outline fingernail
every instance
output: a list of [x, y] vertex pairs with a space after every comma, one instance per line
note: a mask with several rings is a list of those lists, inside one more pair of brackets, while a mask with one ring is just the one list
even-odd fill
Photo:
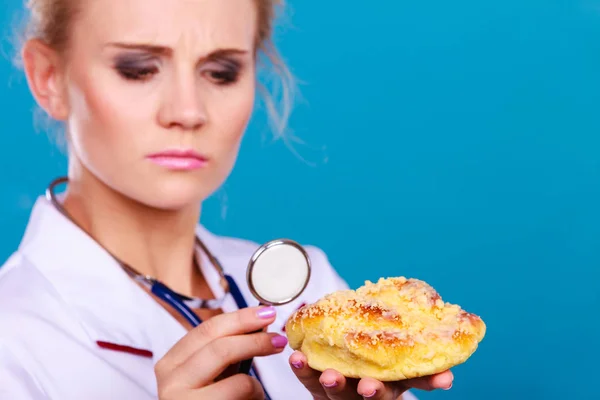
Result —
[[292, 366], [297, 369], [302, 369], [304, 367], [304, 363], [301, 361], [295, 361], [297, 362], [292, 362]]
[[276, 315], [276, 311], [274, 307], [270, 306], [269, 307], [265, 307], [261, 309], [257, 312], [257, 316], [262, 319], [269, 319], [275, 316]]
[[452, 382], [449, 387], [448, 387], [443, 390], [450, 390], [452, 388], [453, 384]]
[[372, 393], [366, 394], [363, 395], [364, 398], [370, 398], [375, 396], [377, 392], [377, 390], [374, 390]]
[[287, 345], [288, 341], [286, 337], [278, 335], [279, 336], [274, 336], [271, 340], [274, 347], [279, 348], [283, 348]]
[[338, 385], [337, 381], [332, 381], [334, 382], [324, 382], [323, 385], [324, 387], [331, 388], [336, 387]]

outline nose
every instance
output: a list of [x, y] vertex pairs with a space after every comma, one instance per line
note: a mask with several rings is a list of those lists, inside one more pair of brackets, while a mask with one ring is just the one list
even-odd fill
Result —
[[186, 76], [183, 74], [177, 74], [169, 83], [165, 90], [165, 94], [158, 117], [160, 124], [166, 128], [178, 128], [184, 130], [196, 130], [203, 126], [207, 121], [207, 115], [204, 102], [200, 93], [197, 83], [192, 75]]

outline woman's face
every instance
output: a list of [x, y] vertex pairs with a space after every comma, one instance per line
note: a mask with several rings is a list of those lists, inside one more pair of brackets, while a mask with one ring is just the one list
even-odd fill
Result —
[[255, 90], [254, 46], [257, 26], [254, 0], [100, 0], [82, 2], [83, 6], [74, 23], [66, 66], [64, 85], [68, 112], [67, 123], [73, 158], [101, 182], [124, 195], [148, 206], [166, 209], [177, 209], [202, 201], [218, 188], [230, 173], [235, 161], [242, 137], [253, 109]]

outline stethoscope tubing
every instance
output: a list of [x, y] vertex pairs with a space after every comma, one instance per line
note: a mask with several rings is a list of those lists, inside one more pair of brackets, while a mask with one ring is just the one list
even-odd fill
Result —
[[[201, 318], [185, 303], [192, 302], [203, 304], [211, 304], [211, 300], [191, 299], [175, 292], [159, 281], [143, 276], [136, 271], [113, 256], [118, 264], [132, 277], [150, 289], [151, 293], [164, 301], [186, 320], [194, 328], [202, 323]], [[235, 301], [239, 309], [247, 308], [248, 305], [238, 286], [230, 275], [225, 274], [220, 263], [206, 247], [202, 241], [201, 242], [197, 236], [196, 241], [202, 248], [212, 263], [220, 273], [221, 277], [225, 279], [228, 285], [230, 293]], [[59, 178], [50, 184], [46, 191], [46, 197], [65, 217], [75, 223], [58, 202], [54, 195], [54, 186], [60, 183], [64, 183], [68, 182], [68, 178]], [[239, 372], [250, 375], [254, 375], [264, 388], [260, 379], [252, 370], [253, 358], [241, 362]], [[266, 400], [271, 400], [265, 389]]]
[[[244, 308], [248, 307], [247, 303], [244, 298], [239, 288], [233, 279], [233, 278], [226, 274], [226, 279], [230, 288], [230, 292], [238, 304], [238, 308]], [[239, 372], [245, 374], [249, 374], [253, 362], [253, 358], [250, 358], [241, 362], [239, 369]], [[252, 333], [262, 332], [259, 330]]]
[[[190, 323], [192, 327], [196, 327], [200, 325], [202, 321], [193, 310], [192, 310], [180, 299], [178, 295], [162, 283], [156, 281], [152, 284], [151, 291], [152, 293], [169, 304], [173, 308]], [[239, 309], [248, 308], [247, 303], [238, 286], [235, 282], [232, 277], [226, 274], [225, 277], [230, 288], [230, 292], [236, 303]], [[265, 392], [266, 399], [271, 400], [260, 378], [252, 370], [253, 358], [241, 361], [238, 371], [240, 373], [253, 376], [259, 381]], [[259, 330], [252, 333], [262, 332]]]
[[157, 281], [152, 284], [151, 288], [151, 292], [159, 298], [165, 301], [183, 317], [188, 321], [193, 328], [199, 326], [202, 322], [195, 312], [192, 311], [184, 302], [180, 300], [178, 295], [176, 294], [166, 286], [160, 282]]
[[[202, 321], [195, 312], [188, 307], [179, 297], [178, 295], [161, 282], [155, 281], [151, 287], [151, 292], [159, 298], [167, 303], [183, 317], [192, 327], [196, 327], [200, 325]], [[236, 302], [239, 309], [247, 308], [248, 306], [239, 288], [231, 276], [225, 275], [231, 291], [232, 296]], [[253, 358], [241, 361], [238, 371], [238, 373], [253, 375], [260, 381], [257, 375], [252, 373]], [[269, 399], [268, 393], [266, 398]], [[257, 333], [261, 330], [252, 333]]]

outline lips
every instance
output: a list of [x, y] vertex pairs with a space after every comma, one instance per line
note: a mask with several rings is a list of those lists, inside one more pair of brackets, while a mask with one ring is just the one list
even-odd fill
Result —
[[193, 170], [201, 168], [207, 164], [208, 160], [207, 158], [194, 150], [188, 149], [173, 149], [152, 154], [147, 157], [152, 163], [171, 170]]

